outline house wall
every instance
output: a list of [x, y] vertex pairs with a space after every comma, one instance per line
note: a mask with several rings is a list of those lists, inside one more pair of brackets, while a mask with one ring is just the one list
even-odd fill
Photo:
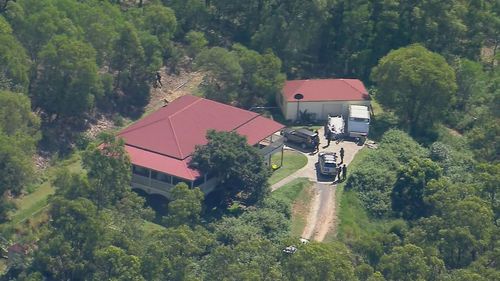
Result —
[[[147, 168], [137, 166], [133, 165], [133, 171], [131, 183], [132, 189], [138, 189], [142, 190], [148, 194], [158, 194], [170, 199], [170, 192], [177, 182], [182, 179], [169, 175], [169, 182], [162, 181], [158, 180], [151, 176], [153, 171]], [[261, 145], [264, 146], [259, 151], [263, 156], [265, 163], [269, 165], [272, 155], [282, 151], [283, 147], [283, 136], [273, 134], [264, 140]], [[202, 192], [206, 195], [213, 191], [217, 184], [217, 178], [213, 177], [209, 179], [206, 179], [204, 183], [197, 185], [195, 183], [182, 180], [191, 187], [199, 187]], [[141, 173], [137, 173], [137, 168], [143, 169]], [[160, 171], [156, 173], [162, 174]]]
[[[306, 102], [299, 102], [299, 109], [302, 113], [305, 109], [309, 113], [315, 114], [315, 120], [326, 120], [329, 114], [332, 115], [341, 115], [347, 118], [349, 105], [363, 105], [370, 106], [370, 101], [369, 100], [365, 101], [328, 101]], [[286, 120], [296, 120], [297, 116], [297, 102], [287, 102], [282, 108], [282, 112]]]

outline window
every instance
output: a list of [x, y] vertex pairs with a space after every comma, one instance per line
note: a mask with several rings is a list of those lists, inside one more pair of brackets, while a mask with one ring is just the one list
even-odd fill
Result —
[[146, 177], [149, 177], [149, 169], [142, 167], [134, 165], [132, 166], [133, 174], [134, 174]]
[[352, 121], [360, 122], [369, 123], [370, 121], [370, 119], [363, 118], [359, 118], [352, 117], [348, 118]]
[[153, 179], [167, 183], [171, 183], [171, 178], [173, 178], [169, 175], [161, 172], [153, 171], [152, 169], [151, 174], [151, 176]]

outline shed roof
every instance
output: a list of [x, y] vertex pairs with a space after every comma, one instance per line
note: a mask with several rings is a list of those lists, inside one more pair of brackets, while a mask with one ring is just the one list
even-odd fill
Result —
[[357, 79], [313, 79], [309, 80], [292, 80], [286, 81], [283, 90], [283, 95], [286, 101], [292, 102], [296, 101], [295, 94], [299, 93], [304, 96], [301, 102], [314, 101], [361, 101], [370, 99], [368, 92], [362, 82]]

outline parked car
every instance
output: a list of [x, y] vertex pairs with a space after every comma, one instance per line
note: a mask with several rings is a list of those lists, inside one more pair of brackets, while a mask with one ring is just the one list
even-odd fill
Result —
[[281, 132], [284, 138], [285, 143], [286, 142], [292, 142], [300, 145], [302, 149], [310, 148], [314, 148], [315, 146], [315, 140], [319, 138], [318, 134], [305, 128], [296, 129], [290, 128], [286, 128]]
[[328, 176], [336, 175], [337, 167], [337, 158], [336, 153], [330, 152], [320, 152], [318, 155], [319, 169], [320, 173], [324, 175], [330, 175]]

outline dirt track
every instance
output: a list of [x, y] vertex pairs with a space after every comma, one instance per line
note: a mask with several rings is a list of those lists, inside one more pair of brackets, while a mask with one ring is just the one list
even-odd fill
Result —
[[[326, 236], [329, 232], [334, 232], [337, 224], [336, 203], [336, 189], [337, 185], [332, 183], [332, 179], [326, 179], [318, 174], [316, 170], [317, 154], [304, 153], [308, 159], [308, 163], [301, 169], [270, 187], [273, 191], [299, 177], [305, 177], [314, 182], [313, 190], [314, 194], [311, 203], [307, 222], [302, 234], [303, 238], [319, 241], [323, 241]], [[338, 152], [342, 146], [345, 151], [344, 163], [349, 165], [355, 155], [363, 146], [360, 146], [355, 143], [346, 141], [338, 144], [332, 141], [329, 147], [322, 147], [327, 144], [324, 137], [321, 140], [320, 151], [327, 151]], [[318, 132], [323, 136], [322, 128]]]
[[315, 183], [314, 187], [315, 193], [311, 205], [306, 225], [302, 234], [302, 237], [309, 239], [313, 239], [317, 241], [322, 241], [330, 230], [335, 226], [336, 218], [336, 211], [335, 196], [336, 186], [329, 184], [319, 183]]

